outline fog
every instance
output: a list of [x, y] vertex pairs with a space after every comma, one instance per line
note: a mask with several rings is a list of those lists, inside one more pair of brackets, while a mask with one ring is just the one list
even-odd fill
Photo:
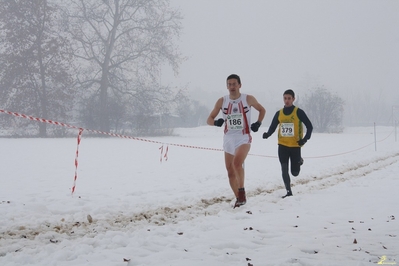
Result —
[[282, 107], [282, 94], [285, 89], [291, 88], [297, 93], [297, 100], [309, 93], [309, 89], [319, 86], [323, 86], [343, 98], [346, 103], [346, 120], [357, 120], [348, 113], [353, 106], [368, 106], [376, 116], [367, 114], [370, 123], [374, 120], [387, 121], [391, 119], [393, 107], [399, 99], [399, 1], [393, 0], [374, 1], [366, 0], [313, 1], [219, 0], [203, 0], [199, 1], [171, 0], [171, 5], [179, 9], [183, 17], [183, 29], [178, 44], [182, 52], [187, 58], [181, 66], [177, 76], [166, 67], [162, 75], [162, 83], [179, 87], [187, 87], [192, 97], [211, 108], [219, 97], [227, 93], [225, 80], [228, 75], [234, 73], [240, 75], [242, 82], [242, 93], [253, 94], [266, 108], [268, 112], [265, 120], [270, 120], [276, 110]]

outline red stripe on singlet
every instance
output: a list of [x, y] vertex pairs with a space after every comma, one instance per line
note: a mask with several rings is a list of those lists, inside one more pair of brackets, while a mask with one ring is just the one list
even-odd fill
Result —
[[[232, 106], [231, 102], [230, 104], [229, 102], [227, 109], [226, 115], [231, 114]], [[226, 119], [225, 123], [225, 127], [224, 132], [226, 134], [228, 130], [227, 123], [228, 122]]]
[[246, 114], [244, 108], [242, 101], [239, 102], [239, 107], [240, 111], [243, 115], [244, 123], [244, 129], [242, 130], [243, 134], [250, 134], [248, 122]]

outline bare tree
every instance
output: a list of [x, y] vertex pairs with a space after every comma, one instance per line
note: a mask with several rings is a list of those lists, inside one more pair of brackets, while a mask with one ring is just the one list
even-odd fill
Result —
[[[68, 39], [62, 36], [62, 28], [57, 24], [60, 18], [55, 6], [50, 5], [46, 0], [10, 0], [1, 2], [0, 9], [0, 18], [1, 30], [0, 35], [2, 46], [0, 53], [0, 102], [5, 108], [49, 119], [65, 119], [70, 108], [73, 97], [73, 91], [71, 87], [72, 80], [69, 70], [71, 60]], [[47, 128], [45, 123], [39, 123], [39, 136], [43, 137], [47, 136]]]
[[126, 107], [125, 114], [132, 111], [149, 112], [157, 112], [160, 108], [164, 108], [173, 98], [173, 93], [170, 87], [160, 87], [159, 82], [161, 64], [166, 62], [171, 65], [176, 73], [182, 59], [173, 40], [178, 37], [181, 29], [179, 12], [170, 8], [168, 0], [109, 0], [105, 1], [91, 0], [72, 0], [68, 8], [70, 23], [70, 30], [76, 45], [74, 54], [79, 61], [78, 76], [79, 83], [84, 93], [84, 97], [95, 98], [98, 104], [93, 112], [92, 122], [102, 131], [110, 131], [110, 114], [111, 102], [129, 103], [135, 106], [130, 109]]
[[179, 122], [178, 126], [183, 127], [196, 127], [206, 125], [206, 118], [208, 117], [210, 110], [204, 105], [199, 102], [200, 101], [190, 99], [188, 95], [188, 91], [181, 91], [180, 95], [181, 99], [177, 104], [176, 109], [176, 113], [179, 117]]
[[344, 106], [344, 100], [338, 96], [329, 92], [326, 88], [322, 87], [317, 87], [311, 91], [310, 95], [306, 95], [305, 99], [302, 99], [303, 103], [303, 109], [306, 110], [307, 114], [312, 122], [315, 132], [325, 132], [338, 131], [342, 130], [342, 125]]
[[356, 91], [352, 91], [346, 92], [347, 96], [347, 100], [348, 106], [346, 112], [346, 123], [351, 126], [363, 126], [372, 125], [375, 121], [380, 125], [389, 125], [392, 123], [392, 119], [386, 115], [391, 113], [392, 107], [399, 98], [399, 96], [395, 95], [389, 95], [391, 96], [385, 95], [386, 91], [382, 88], [371, 91], [365, 90]]

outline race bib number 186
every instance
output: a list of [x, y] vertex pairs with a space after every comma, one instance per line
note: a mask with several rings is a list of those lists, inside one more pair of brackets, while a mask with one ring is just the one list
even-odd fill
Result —
[[230, 114], [226, 116], [228, 130], [242, 130], [243, 128], [243, 114], [239, 113], [240, 114]]

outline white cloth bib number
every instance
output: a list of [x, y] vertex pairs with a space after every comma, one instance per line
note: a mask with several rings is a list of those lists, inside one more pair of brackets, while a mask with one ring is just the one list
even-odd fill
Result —
[[230, 114], [226, 116], [228, 130], [242, 130], [244, 127], [243, 118], [243, 114], [239, 113], [237, 114]]
[[281, 136], [286, 137], [293, 137], [294, 135], [294, 123], [282, 123], [280, 128], [280, 132]]

